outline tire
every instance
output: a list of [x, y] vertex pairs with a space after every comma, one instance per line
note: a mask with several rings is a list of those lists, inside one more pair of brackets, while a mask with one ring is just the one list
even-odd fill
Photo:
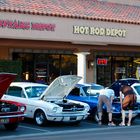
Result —
[[92, 113], [94, 117], [95, 118], [93, 118], [96, 123], [97, 121], [98, 123], [99, 119], [97, 108], [94, 113], [95, 114]]
[[8, 124], [4, 124], [4, 127], [8, 130], [12, 130], [12, 131], [16, 130], [19, 124], [20, 123], [10, 123]]
[[42, 110], [37, 110], [35, 113], [34, 117], [35, 123], [39, 126], [44, 126], [46, 124], [47, 120], [45, 114]]

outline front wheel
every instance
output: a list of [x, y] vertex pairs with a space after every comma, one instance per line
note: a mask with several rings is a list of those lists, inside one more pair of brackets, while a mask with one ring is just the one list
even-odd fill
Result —
[[100, 121], [99, 120], [98, 112], [97, 109], [94, 113], [93, 117], [94, 116], [95, 123], [96, 122]]
[[4, 124], [4, 127], [8, 130], [12, 130], [12, 131], [17, 129], [19, 123], [11, 123], [7, 124]]
[[42, 126], [46, 124], [47, 120], [45, 114], [42, 110], [38, 110], [38, 112], [37, 110], [34, 116], [34, 119], [37, 125]]

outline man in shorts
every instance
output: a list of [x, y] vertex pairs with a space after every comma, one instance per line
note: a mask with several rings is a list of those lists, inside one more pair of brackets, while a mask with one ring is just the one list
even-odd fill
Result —
[[114, 98], [114, 91], [111, 89], [105, 89], [101, 90], [101, 91], [98, 98], [98, 112], [99, 120], [98, 124], [101, 125], [102, 124], [102, 120], [103, 106], [105, 104], [107, 108], [108, 117], [109, 121], [108, 125], [111, 126], [115, 126], [115, 125], [112, 120], [112, 102]]

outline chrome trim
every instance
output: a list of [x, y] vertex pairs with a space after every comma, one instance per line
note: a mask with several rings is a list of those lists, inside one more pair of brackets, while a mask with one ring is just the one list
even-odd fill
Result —
[[85, 113], [87, 114], [56, 114], [58, 115], [52, 114], [47, 114], [48, 117], [77, 117], [82, 116], [83, 117], [89, 115], [89, 113]]
[[0, 116], [0, 119], [5, 118], [14, 118], [21, 117], [25, 117], [27, 115], [25, 114], [17, 114], [19, 115], [15, 115], [5, 116]]

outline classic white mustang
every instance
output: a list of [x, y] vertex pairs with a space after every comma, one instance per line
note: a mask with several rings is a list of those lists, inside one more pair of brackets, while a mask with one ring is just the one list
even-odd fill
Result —
[[48, 86], [44, 84], [25, 82], [12, 82], [10, 86], [6, 93], [3, 97], [4, 100], [8, 100], [17, 101], [26, 105], [26, 112], [28, 118], [33, 118], [35, 121], [37, 125], [43, 125], [47, 123], [45, 122], [51, 121], [64, 122], [68, 122], [79, 123], [83, 120], [87, 118], [89, 109], [89, 105], [85, 103], [77, 101], [65, 99], [65, 98], [69, 93], [75, 85], [77, 83], [81, 80], [81, 77], [73, 75], [64, 75], [66, 76], [61, 76], [57, 78]]

